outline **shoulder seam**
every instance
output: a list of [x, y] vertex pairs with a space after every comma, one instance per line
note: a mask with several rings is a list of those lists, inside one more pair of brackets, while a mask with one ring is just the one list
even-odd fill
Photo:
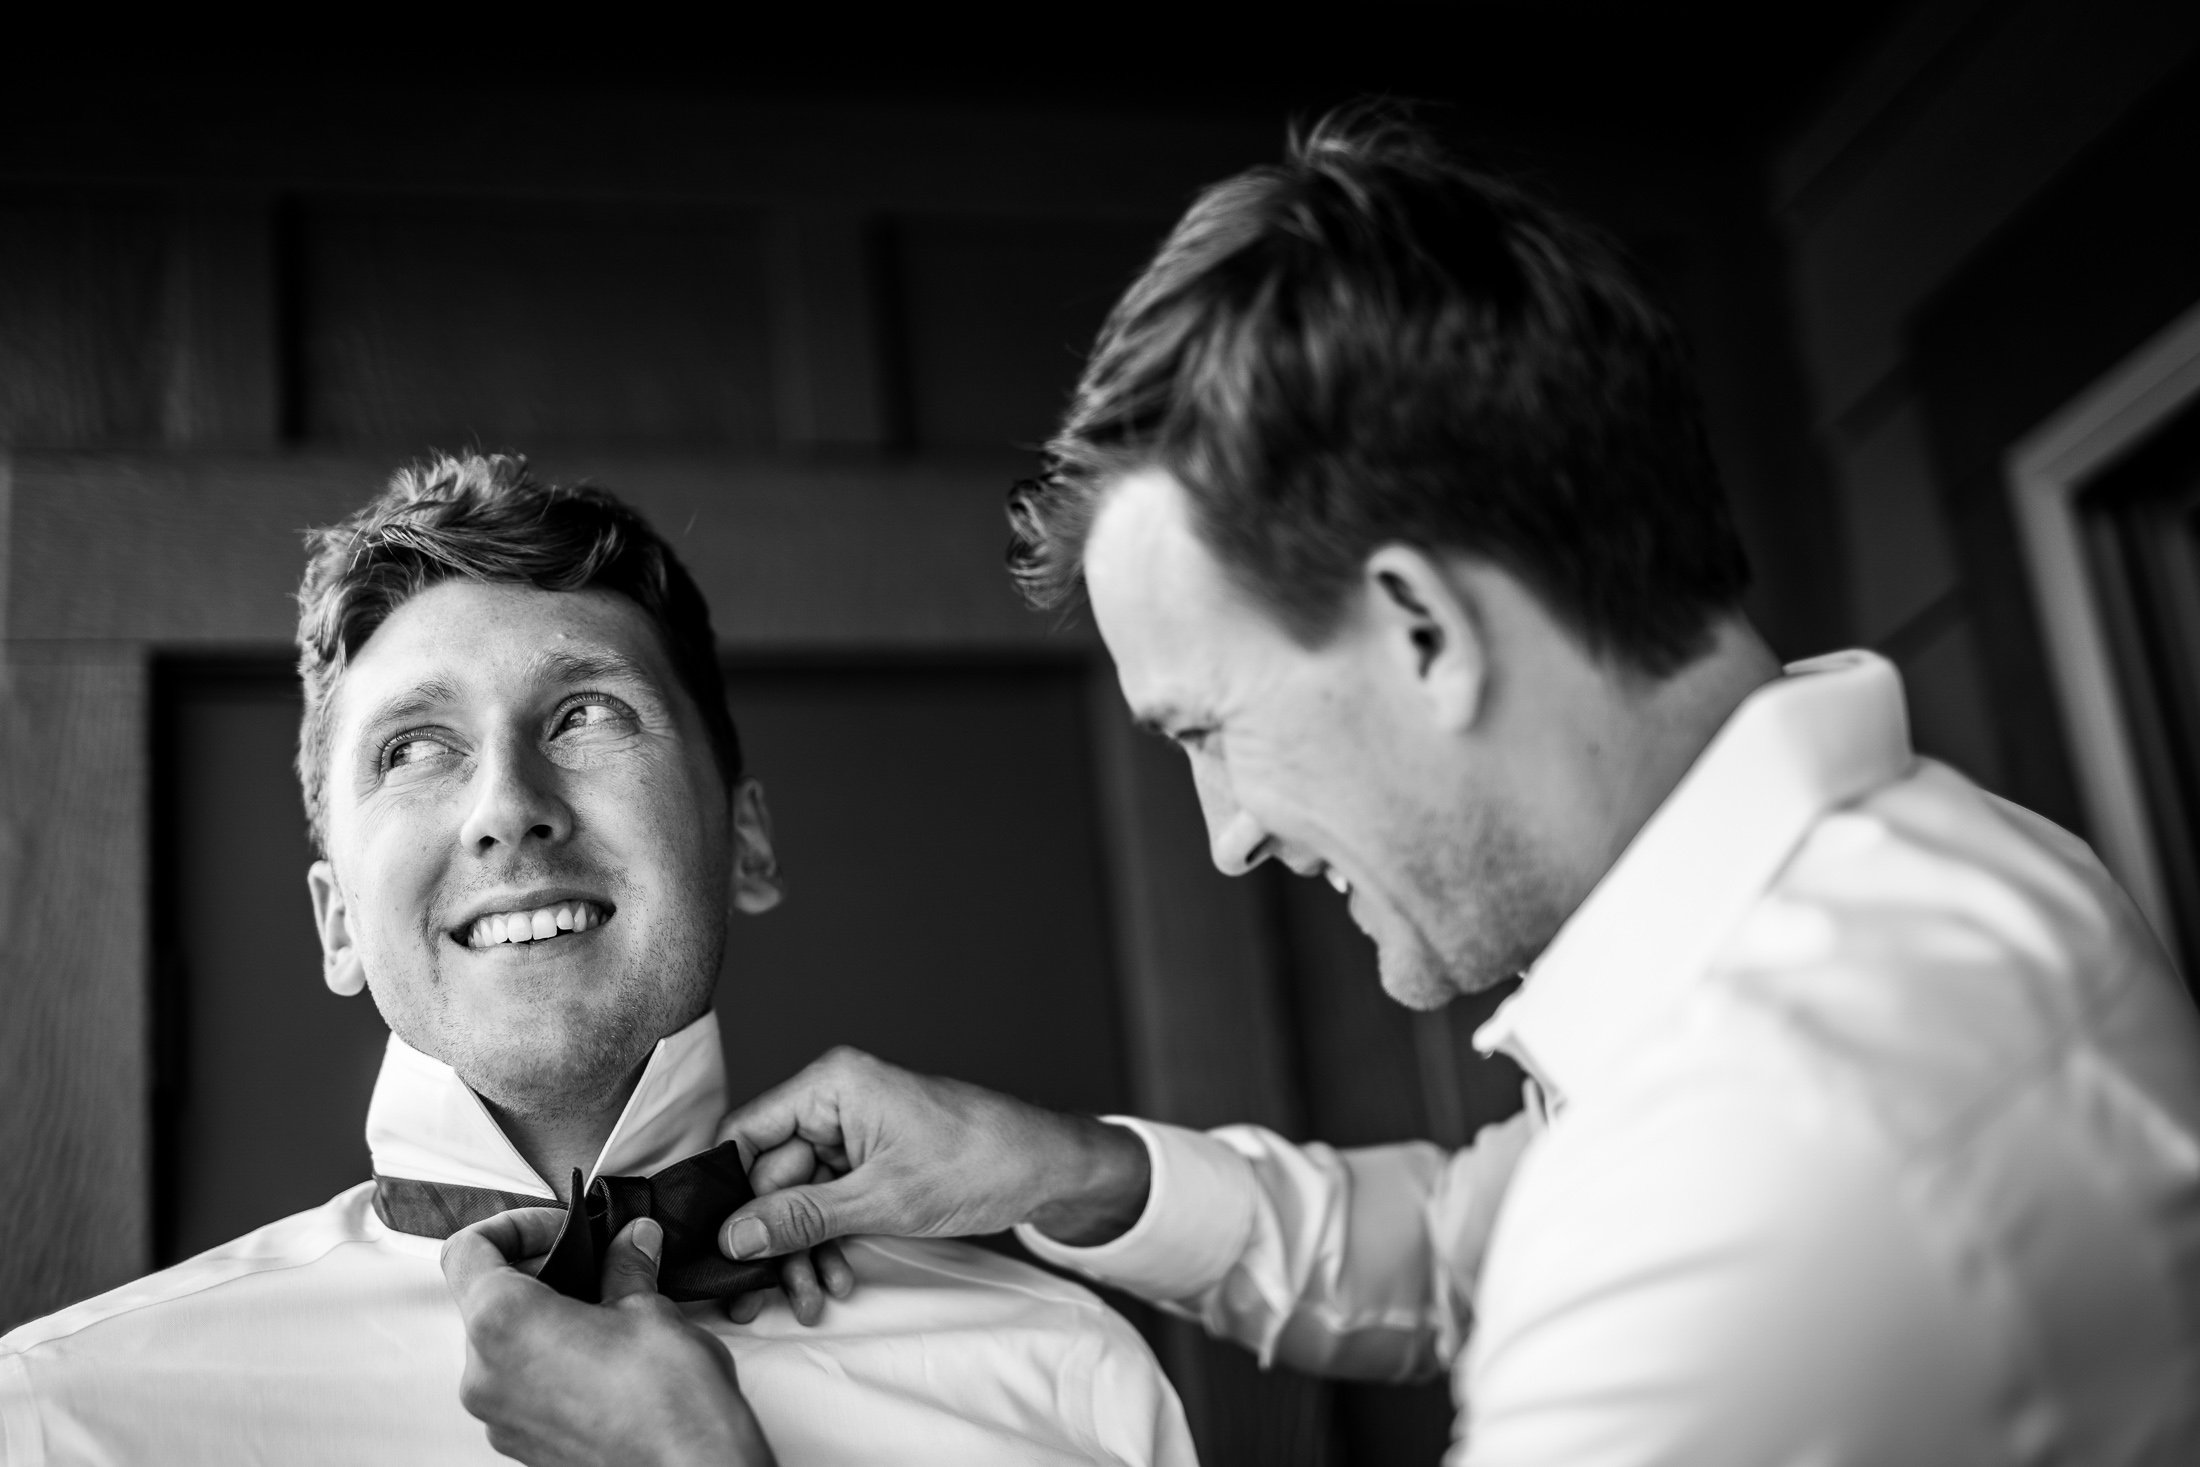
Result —
[[[106, 1294], [97, 1295], [37, 1320], [30, 1321], [0, 1340], [0, 1347], [7, 1354], [22, 1358], [47, 1345], [71, 1338], [95, 1326], [124, 1318], [142, 1311], [202, 1295], [237, 1281], [314, 1265], [342, 1247], [371, 1243], [370, 1239], [343, 1237], [334, 1239], [307, 1256], [272, 1262], [262, 1259], [232, 1260], [238, 1266], [216, 1271], [206, 1280], [94, 1314], [66, 1329], [45, 1332], [27, 1341], [17, 1341], [16, 1336], [31, 1333], [43, 1324], [98, 1303]], [[120, 1286], [108, 1294], [124, 1292], [185, 1267], [186, 1261]]]

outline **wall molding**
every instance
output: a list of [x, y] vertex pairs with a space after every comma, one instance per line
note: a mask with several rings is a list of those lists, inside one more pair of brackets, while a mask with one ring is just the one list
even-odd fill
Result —
[[2167, 944], [2174, 929], [2135, 748], [2091, 570], [2084, 554], [2079, 499], [2089, 483], [2200, 394], [2200, 302], [2195, 305], [2009, 449], [2005, 459], [2006, 480], [2049, 653], [2050, 668], [2096, 850]]

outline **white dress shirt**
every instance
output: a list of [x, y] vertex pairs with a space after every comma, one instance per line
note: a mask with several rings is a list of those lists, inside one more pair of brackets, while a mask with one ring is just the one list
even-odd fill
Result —
[[1204, 1134], [1134, 1121], [1153, 1158], [1152, 1197], [1136, 1226], [1109, 1245], [1073, 1250], [1025, 1231], [1035, 1249], [1192, 1316], [1272, 1361], [1354, 1378], [1409, 1379], [1449, 1367], [1459, 1411], [1454, 1464], [1786, 1464], [1945, 1467], [1974, 1463], [2200, 1464], [2200, 1032], [2190, 1000], [2144, 920], [2080, 840], [1910, 751], [1898, 675], [1879, 657], [1854, 652], [1799, 665], [1745, 701], [1476, 1040], [1528, 1069], [1529, 1109], [1451, 1156], [1423, 1143], [1342, 1152], [1241, 1126]]
[[[392, 1231], [376, 1216], [371, 1182], [176, 1266], [23, 1327], [0, 1339], [0, 1462], [9, 1467], [220, 1464], [486, 1464], [503, 1461], [459, 1402], [464, 1332], [438, 1266], [441, 1241]], [[955, 1243], [859, 1239], [845, 1247], [859, 1284], [851, 1300], [829, 1302], [821, 1325], [805, 1329], [776, 1301], [750, 1326], [732, 1326], [714, 1304], [687, 1308], [730, 1346], [742, 1385], [784, 1467], [820, 1464], [1148, 1463], [1187, 1467], [1195, 1461], [1178, 1400], [1137, 1332], [1083, 1288], [990, 1252]], [[367, 1133], [376, 1172], [550, 1198], [549, 1191], [452, 1069], [392, 1037], [370, 1107]], [[712, 1145], [726, 1096], [717, 1020], [709, 1015], [660, 1043], [595, 1166], [605, 1174], [646, 1174]]]

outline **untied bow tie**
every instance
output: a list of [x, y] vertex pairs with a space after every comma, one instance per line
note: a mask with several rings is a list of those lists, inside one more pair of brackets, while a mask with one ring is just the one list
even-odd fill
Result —
[[[537, 1276], [562, 1294], [588, 1302], [599, 1302], [603, 1262], [612, 1238], [636, 1218], [653, 1217], [665, 1231], [658, 1273], [658, 1291], [677, 1302], [720, 1299], [779, 1284], [777, 1269], [768, 1264], [729, 1261], [718, 1252], [715, 1232], [725, 1216], [753, 1197], [736, 1145], [730, 1141], [645, 1177], [600, 1176], [583, 1191], [583, 1174], [575, 1168], [569, 1195], [577, 1198]], [[513, 1208], [557, 1205], [554, 1201], [491, 1189], [376, 1174], [375, 1210], [393, 1230], [443, 1239], [469, 1225]]]

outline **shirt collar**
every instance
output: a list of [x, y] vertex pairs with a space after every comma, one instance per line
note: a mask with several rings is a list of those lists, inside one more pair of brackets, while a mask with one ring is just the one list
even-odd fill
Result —
[[1575, 1100], [1617, 1069], [1709, 965], [1718, 948], [1820, 816], [1901, 775], [1913, 761], [1899, 675], [1890, 663], [1869, 651], [1849, 651], [1800, 662], [1744, 700], [1529, 971], [1522, 987], [1474, 1036], [1477, 1050], [1506, 1052], [1521, 1063], [1560, 1105]]
[[[366, 1131], [375, 1173], [551, 1198], [557, 1195], [521, 1156], [479, 1098], [449, 1066], [391, 1034], [368, 1111]], [[715, 1012], [709, 1012], [657, 1043], [634, 1091], [608, 1137], [589, 1175], [646, 1175], [711, 1146], [726, 1102], [724, 1062]]]

